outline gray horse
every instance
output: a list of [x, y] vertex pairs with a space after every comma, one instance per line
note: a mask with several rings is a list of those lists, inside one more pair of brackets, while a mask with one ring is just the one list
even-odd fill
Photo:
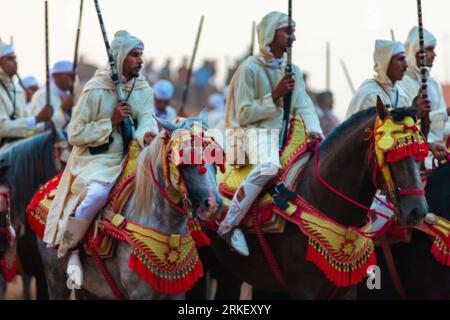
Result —
[[[160, 186], [167, 187], [163, 173], [161, 152], [164, 141], [164, 130], [153, 141], [150, 146], [144, 149], [139, 156], [136, 174], [136, 187], [123, 213], [126, 219], [168, 234], [185, 234], [187, 230], [187, 216], [183, 215], [171, 206], [152, 180], [149, 164], [154, 168], [156, 178]], [[216, 169], [214, 163], [205, 164], [206, 174], [199, 174], [199, 164], [180, 165], [180, 172], [186, 184], [188, 191], [188, 198], [192, 206], [193, 211], [200, 219], [208, 221], [215, 219], [222, 208], [222, 200], [218, 192], [215, 179]], [[129, 245], [119, 241], [114, 257], [106, 260], [105, 264], [117, 286], [124, 296], [129, 299], [184, 299], [184, 294], [163, 294], [155, 290], [134, 271], [128, 267], [129, 263], [131, 250]], [[66, 285], [66, 277], [65, 270], [68, 258], [58, 260], [55, 248], [48, 248], [44, 242], [40, 241], [39, 247], [44, 264], [49, 288], [50, 299], [68, 299], [70, 292]], [[91, 256], [81, 256], [84, 274], [84, 281], [83, 288], [89, 293], [100, 299], [112, 299], [116, 298]], [[204, 119], [185, 119], [177, 125], [158, 119], [159, 125], [171, 134], [171, 140], [178, 129], [190, 129], [193, 124], [200, 121], [204, 124]]]

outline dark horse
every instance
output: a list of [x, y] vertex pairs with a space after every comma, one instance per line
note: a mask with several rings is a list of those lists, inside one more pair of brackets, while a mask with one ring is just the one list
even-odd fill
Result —
[[21, 264], [25, 273], [36, 277], [37, 299], [48, 299], [47, 287], [41, 260], [38, 250], [35, 235], [29, 228], [25, 213], [26, 207], [39, 187], [63, 169], [67, 153], [69, 146], [66, 139], [62, 133], [56, 130], [50, 130], [19, 142], [0, 155], [1, 159], [10, 165], [8, 170], [2, 178], [2, 182], [8, 185], [10, 189], [11, 212], [13, 224], [22, 228], [22, 232], [17, 232], [17, 249]]
[[[367, 159], [371, 150], [371, 142], [368, 138], [367, 128], [373, 129], [377, 114], [383, 119], [390, 114], [396, 122], [408, 116], [415, 118], [415, 110], [411, 108], [402, 108], [389, 112], [378, 98], [377, 107], [358, 113], [342, 124], [320, 145], [319, 154], [314, 155], [307, 165], [295, 192], [330, 218], [344, 226], [363, 227], [367, 221], [366, 211], [345, 200], [328, 189], [317, 178], [314, 167], [314, 158], [320, 156], [318, 168], [324, 180], [331, 183], [333, 187], [354, 200], [368, 207], [372, 202], [377, 189], [372, 182], [373, 168], [368, 165]], [[325, 299], [334, 291], [335, 287], [314, 264], [306, 261], [306, 252], [308, 239], [293, 223], [287, 223], [283, 234], [267, 234], [266, 238], [279, 265], [281, 273], [287, 286], [287, 292], [292, 299]], [[247, 235], [250, 257], [243, 257], [231, 251], [222, 239], [212, 236], [212, 250], [226, 268], [242, 280], [248, 282], [255, 288], [274, 293], [286, 293], [275, 279], [258, 242], [254, 235]], [[404, 189], [421, 189], [419, 165], [412, 156], [389, 165], [395, 186]], [[403, 224], [414, 225], [421, 222], [427, 213], [427, 204], [424, 196], [412, 195], [402, 195], [397, 198], [399, 211], [399, 218]], [[355, 297], [356, 286], [340, 289], [337, 298]], [[380, 174], [377, 178], [379, 187], [384, 181]]]
[[[7, 210], [0, 212], [0, 260], [3, 259], [5, 254], [8, 249], [8, 236], [7, 238], [8, 230], [7, 232], [8, 223]], [[0, 185], [4, 185], [6, 183], [4, 177], [10, 166], [10, 163], [5, 159], [0, 158]]]
[[[410, 243], [401, 243], [390, 246], [398, 274], [404, 288], [407, 299], [450, 299], [450, 268], [436, 261], [431, 252], [431, 248], [432, 242], [428, 236], [422, 232], [413, 229]], [[448, 163], [439, 167], [429, 175], [426, 190], [426, 196], [431, 212], [450, 220], [450, 164]], [[399, 299], [399, 295], [390, 277], [383, 252], [381, 248], [377, 248], [376, 252], [381, 273], [381, 290], [368, 290], [366, 286], [362, 285], [358, 286], [358, 298], [365, 299]]]

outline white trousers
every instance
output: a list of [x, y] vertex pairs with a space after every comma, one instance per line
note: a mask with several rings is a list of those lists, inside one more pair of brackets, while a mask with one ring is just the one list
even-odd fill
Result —
[[251, 146], [248, 150], [249, 159], [251, 163], [256, 163], [256, 165], [244, 180], [239, 188], [234, 195], [229, 209], [225, 218], [219, 226], [219, 235], [228, 232], [235, 226], [238, 226], [250, 208], [256, 200], [261, 192], [268, 182], [277, 177], [281, 166], [279, 156], [279, 149], [278, 145], [279, 137], [277, 132], [266, 130], [259, 130], [257, 136], [257, 140], [253, 139], [249, 139], [249, 145]]
[[83, 200], [78, 206], [75, 212], [75, 216], [76, 218], [93, 220], [100, 210], [104, 207], [107, 202], [109, 194], [114, 184], [114, 182], [108, 184], [102, 183], [96, 181], [88, 182], [87, 189], [87, 194]]

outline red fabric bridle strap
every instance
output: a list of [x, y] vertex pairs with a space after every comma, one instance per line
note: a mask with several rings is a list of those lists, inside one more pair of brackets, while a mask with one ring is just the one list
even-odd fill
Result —
[[320, 142], [316, 141], [315, 152], [315, 156], [314, 165], [315, 173], [319, 181], [327, 188], [332, 192], [340, 197], [353, 204], [365, 210], [370, 213], [373, 213], [384, 218], [385, 219], [390, 219], [390, 217], [389, 216], [377, 211], [370, 208], [354, 200], [335, 189], [322, 178], [319, 172], [318, 166], [319, 156], [319, 143]]
[[425, 194], [425, 190], [423, 189], [397, 189], [396, 193], [398, 194], [396, 195], [409, 195], [424, 196]]
[[155, 184], [160, 192], [163, 196], [173, 208], [179, 212], [184, 215], [186, 215], [189, 213], [185, 209], [180, 207], [171, 200], [167, 193], [164, 189], [159, 183], [156, 178], [154, 174], [153, 166], [151, 161], [149, 161], [150, 171], [152, 179]]

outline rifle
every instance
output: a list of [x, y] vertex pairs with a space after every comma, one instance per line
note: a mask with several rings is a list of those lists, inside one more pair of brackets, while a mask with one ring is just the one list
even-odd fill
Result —
[[189, 88], [192, 71], [195, 59], [198, 46], [201, 33], [204, 19], [204, 17], [202, 14], [201, 18], [197, 33], [194, 47], [192, 56], [191, 57], [188, 73], [185, 84], [183, 92], [182, 100], [180, 109], [178, 113], [179, 113], [179, 115], [183, 116], [186, 103], [187, 103], [188, 95]]
[[77, 32], [76, 37], [75, 47], [73, 65], [73, 70], [72, 68], [73, 73], [72, 78], [72, 82], [73, 84], [71, 89], [70, 90], [71, 95], [75, 94], [74, 93], [74, 90], [76, 78], [76, 74], [78, 61], [78, 53], [80, 34], [82, 18], [83, 4], [84, 0], [80, 0], [80, 6], [78, 24]]
[[50, 105], [50, 82], [49, 61], [49, 45], [48, 24], [48, 1], [46, 0], [45, 3], [45, 49], [46, 69], [46, 106]]
[[[110, 46], [102, 16], [98, 0], [94, 0], [95, 5], [99, 21], [100, 26], [102, 33], [108, 57], [110, 67], [111, 71], [111, 77], [113, 82], [115, 86], [118, 97], [119, 102], [126, 102], [124, 91], [119, 79], [119, 76], [115, 60], [114, 59], [112, 50]], [[127, 155], [128, 147], [131, 142], [133, 138], [133, 121], [131, 117], [128, 117], [123, 119], [120, 125], [120, 129], [123, 140], [124, 145], [123, 150], [124, 155]], [[92, 150], [91, 148], [91, 153], [100, 153], [106, 151], [112, 141], [112, 137], [110, 137], [110, 142], [104, 145], [96, 147], [100, 149]]]
[[[422, 98], [427, 98], [427, 68], [426, 66], [424, 38], [423, 28], [422, 7], [421, 0], [417, 0], [418, 19], [419, 43], [420, 49], [419, 53], [420, 61], [421, 81], [421, 85], [420, 94]], [[427, 137], [430, 130], [431, 121], [429, 116], [429, 112], [426, 112], [422, 118], [421, 125], [421, 130], [425, 137]]]
[[[288, 92], [283, 98], [283, 118], [279, 146], [280, 151], [283, 147], [287, 139], [289, 120], [291, 108], [292, 96], [292, 92]], [[293, 38], [292, 33], [293, 35], [292, 18], [292, 0], [288, 0], [288, 45], [286, 50], [287, 54], [287, 61], [285, 69], [285, 74], [291, 74], [293, 69], [292, 64], [292, 48]]]

